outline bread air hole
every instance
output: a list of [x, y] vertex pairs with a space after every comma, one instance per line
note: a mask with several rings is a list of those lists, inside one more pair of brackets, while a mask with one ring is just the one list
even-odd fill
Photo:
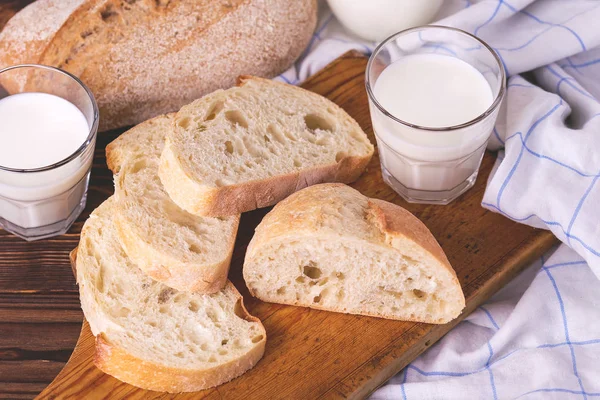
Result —
[[189, 251], [193, 253], [200, 254], [204, 253], [203, 252], [203, 251], [199, 246], [195, 244], [191, 244], [188, 248]]
[[131, 310], [129, 308], [125, 307], [121, 307], [116, 314], [117, 317], [126, 317], [130, 314]]
[[191, 121], [191, 118], [189, 117], [184, 117], [177, 121], [177, 125], [182, 128], [186, 130], [189, 126]]
[[267, 127], [267, 133], [269, 133], [275, 140], [276, 141], [282, 144], [285, 144], [285, 140], [284, 135], [281, 130], [278, 126], [273, 124], [269, 124]]
[[302, 162], [300, 161], [296, 158], [294, 158], [293, 163], [294, 167], [299, 168], [303, 167], [302, 166]]
[[253, 337], [251, 341], [253, 342], [251, 343], [258, 343], [263, 340], [263, 335], [260, 335]]
[[313, 262], [310, 262], [309, 265], [305, 265], [303, 268], [303, 274], [311, 279], [317, 279], [322, 275], [322, 271], [319, 268], [315, 267]]
[[160, 293], [158, 297], [158, 302], [159, 304], [163, 304], [169, 300], [174, 293], [175, 295], [175, 290], [170, 288], [166, 289], [163, 289]]
[[200, 308], [199, 304], [195, 301], [190, 301], [188, 305], [188, 309], [193, 312], [198, 312], [199, 308]]
[[349, 155], [345, 152], [343, 151], [336, 153], [335, 160], [337, 162], [339, 162], [348, 156]]
[[298, 277], [294, 280], [298, 283], [305, 283], [305, 278], [302, 276]]
[[427, 295], [427, 293], [423, 291], [417, 289], [413, 289], [413, 295], [418, 299], [424, 299]]
[[248, 123], [246, 119], [243, 115], [239, 110], [230, 110], [225, 112], [225, 118], [234, 125], [238, 125], [242, 127], [243, 128], [248, 128]]
[[219, 102], [214, 103], [210, 109], [209, 110], [205, 118], [205, 121], [209, 121], [214, 120], [219, 113], [223, 110], [223, 104], [225, 104], [221, 101], [217, 101]]
[[118, 12], [114, 10], [113, 6], [110, 4], [99, 12], [102, 20], [105, 22], [109, 22], [112, 18], [117, 16]]
[[219, 349], [218, 354], [224, 356], [228, 354], [228, 351], [226, 350], [220, 350]]
[[223, 346], [227, 345], [228, 341], [228, 339], [223, 339], [221, 342], [221, 346]]
[[321, 300], [321, 296], [320, 294], [316, 296], [313, 299], [313, 303], [319, 303]]
[[279, 295], [281, 295], [285, 294], [286, 288], [284, 287], [279, 287], [281, 288], [277, 289], [276, 293]]
[[341, 272], [336, 271], [335, 274], [334, 272], [336, 278], [340, 280], [344, 280], [345, 279], [345, 275]]
[[333, 131], [333, 127], [332, 123], [323, 117], [319, 115], [313, 114], [308, 114], [304, 116], [304, 120], [306, 127], [310, 133], [315, 134], [317, 130], [321, 130], [331, 132]]

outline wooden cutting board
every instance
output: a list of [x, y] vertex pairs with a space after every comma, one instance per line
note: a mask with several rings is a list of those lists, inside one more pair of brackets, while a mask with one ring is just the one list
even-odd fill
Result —
[[[174, 395], [140, 390], [104, 374], [93, 365], [94, 339], [85, 320], [78, 343], [69, 361], [53, 382], [40, 394], [39, 398], [109, 399], [279, 399], [358, 398], [366, 396], [409, 363], [556, 242], [552, 234], [515, 223], [499, 215], [484, 210], [480, 205], [486, 181], [495, 159], [494, 154], [486, 154], [476, 186], [448, 206], [414, 205], [405, 202], [383, 183], [376, 154], [364, 175], [352, 186], [368, 196], [383, 199], [406, 207], [426, 224], [441, 244], [457, 273], [468, 304], [460, 318], [447, 325], [430, 325], [332, 313], [302, 308], [264, 303], [250, 297], [241, 277], [241, 271], [245, 250], [256, 226], [268, 210], [259, 210], [243, 214], [229, 277], [244, 296], [248, 310], [263, 321], [268, 337], [265, 355], [254, 369], [229, 383], [199, 393]], [[71, 326], [80, 316], [65, 299], [76, 295], [70, 288], [74, 279], [65, 272], [70, 269], [67, 253], [75, 247], [83, 222], [91, 210], [112, 194], [112, 180], [103, 155], [105, 145], [124, 130], [99, 134], [87, 209], [67, 235], [39, 242], [27, 243], [0, 232], [0, 279], [8, 283], [23, 282], [20, 290], [8, 289], [9, 302], [18, 306], [7, 315], [16, 321], [32, 302], [53, 305], [39, 319], [52, 319], [56, 308], [63, 307], [74, 316], [68, 320]], [[327, 97], [341, 106], [357, 120], [375, 144], [364, 86], [366, 58], [357, 53], [347, 53], [301, 86]], [[0, 29], [12, 14], [31, 0], [15, 0], [0, 3]], [[27, 335], [54, 338], [56, 334], [51, 335], [45, 330], [27, 331]], [[14, 371], [15, 380], [25, 371]]]
[[[448, 206], [412, 205], [405, 202], [383, 183], [377, 155], [372, 160], [365, 174], [352, 186], [368, 196], [390, 201], [408, 208], [427, 225], [441, 244], [457, 273], [467, 300], [467, 307], [459, 319], [448, 325], [430, 325], [332, 313], [304, 308], [263, 303], [249, 296], [241, 276], [244, 253], [255, 227], [268, 210], [259, 210], [245, 214], [242, 218], [231, 269], [230, 278], [243, 294], [249, 311], [264, 322], [268, 338], [265, 355], [256, 367], [241, 377], [220, 387], [193, 394], [171, 395], [140, 390], [104, 374], [93, 365], [94, 339], [86, 322], [73, 354], [63, 371], [40, 396], [54, 398], [73, 398], [150, 399], [156, 398], [207, 399], [262, 399], [357, 398], [366, 396], [434, 343], [455, 325], [555, 243], [553, 234], [515, 223], [497, 214], [484, 210], [480, 205], [487, 178], [495, 159], [494, 155], [487, 153], [483, 161], [482, 170], [475, 187]], [[374, 143], [364, 83], [365, 57], [357, 53], [348, 53], [305, 82], [302, 86], [327, 97], [341, 106], [357, 120]]]

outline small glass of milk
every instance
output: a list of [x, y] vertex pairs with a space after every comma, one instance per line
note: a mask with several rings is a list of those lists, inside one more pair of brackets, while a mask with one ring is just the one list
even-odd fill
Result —
[[88, 184], [95, 146], [99, 115], [97, 104], [91, 92], [79, 79], [62, 70], [42, 65], [19, 65], [0, 70], [0, 227], [27, 240], [36, 240], [62, 234], [66, 232], [85, 207]]
[[373, 127], [375, 133], [384, 181], [409, 202], [440, 204], [447, 204], [474, 185], [483, 155], [505, 93], [505, 72], [500, 58], [487, 44], [469, 33], [454, 28], [431, 25], [409, 29], [391, 36], [377, 47], [370, 58], [366, 73], [366, 84]]

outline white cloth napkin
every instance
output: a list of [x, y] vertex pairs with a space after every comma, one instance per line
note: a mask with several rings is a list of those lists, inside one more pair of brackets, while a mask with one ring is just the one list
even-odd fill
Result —
[[[489, 179], [482, 206], [525, 224], [550, 230], [564, 243], [537, 262], [374, 394], [373, 399], [586, 399], [600, 397], [600, 202], [600, 64], [600, 0], [446, 0], [436, 23], [457, 27], [478, 35], [497, 50], [510, 76], [507, 95], [490, 144], [491, 150], [499, 149], [497, 162]], [[306, 54], [278, 79], [291, 83], [302, 81], [348, 50], [354, 49], [369, 54], [375, 46], [348, 33], [335, 19], [325, 4], [321, 1], [320, 22]], [[518, 75], [532, 70], [529, 81]]]

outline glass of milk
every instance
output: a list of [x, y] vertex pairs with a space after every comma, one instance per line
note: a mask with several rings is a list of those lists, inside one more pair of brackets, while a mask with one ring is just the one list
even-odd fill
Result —
[[0, 227], [27, 240], [36, 240], [65, 233], [85, 207], [88, 184], [93, 157], [99, 118], [98, 108], [93, 95], [79, 79], [64, 71], [50, 67], [38, 65], [19, 65], [0, 70]]
[[504, 68], [498, 55], [485, 43], [471, 34], [454, 28], [438, 26], [424, 26], [406, 30], [391, 36], [377, 47], [370, 58], [366, 73], [366, 84], [373, 127], [375, 133], [384, 181], [409, 202], [421, 203], [448, 204], [474, 185], [482, 158], [506, 90]]

